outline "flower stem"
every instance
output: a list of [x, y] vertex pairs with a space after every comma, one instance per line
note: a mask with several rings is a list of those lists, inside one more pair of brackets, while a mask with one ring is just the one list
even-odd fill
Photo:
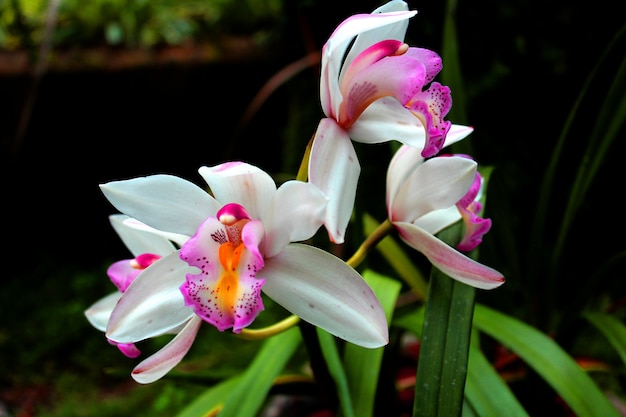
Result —
[[247, 340], [260, 340], [265, 339], [280, 333], [290, 328], [299, 323], [299, 316], [292, 315], [270, 326], [265, 327], [260, 329], [251, 329], [245, 328], [237, 335], [240, 337]]
[[365, 258], [370, 249], [374, 247], [383, 239], [393, 230], [393, 226], [391, 222], [387, 219], [378, 226], [365, 240], [355, 252], [350, 259], [347, 260], [346, 263], [354, 268], [356, 268]]

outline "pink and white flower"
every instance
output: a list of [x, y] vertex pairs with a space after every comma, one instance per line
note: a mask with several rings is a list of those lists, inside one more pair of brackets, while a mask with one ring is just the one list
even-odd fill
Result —
[[287, 181], [277, 188], [271, 176], [254, 166], [239, 161], [203, 168], [198, 171], [209, 187], [211, 193], [184, 179], [169, 175], [159, 175], [101, 184], [102, 192], [118, 210], [159, 231], [189, 237], [178, 251], [157, 261], [138, 276], [121, 297], [108, 322], [107, 337], [117, 343], [132, 343], [179, 329], [180, 340], [173, 339], [168, 354], [155, 354], [151, 361], [133, 372], [135, 379], [148, 382], [158, 379], [178, 363], [189, 347], [201, 320], [210, 323], [221, 331], [231, 328], [237, 333], [250, 324], [264, 308], [262, 293], [304, 320], [352, 343], [371, 348], [382, 346], [388, 342], [387, 322], [379, 302], [360, 274], [340, 259], [318, 248], [299, 243], [312, 237], [322, 224], [327, 200], [315, 185], [299, 181]]
[[380, 7], [370, 14], [360, 14], [349, 17], [338, 26], [324, 46], [322, 52], [320, 92], [321, 106], [326, 117], [320, 121], [314, 138], [309, 166], [309, 180], [330, 197], [325, 223], [331, 241], [341, 244], [352, 212], [360, 168], [357, 156], [351, 141], [372, 144], [394, 140], [419, 148], [424, 157], [431, 157], [440, 151], [448, 135], [460, 135], [466, 128], [444, 120], [452, 105], [449, 88], [433, 81], [442, 68], [441, 58], [434, 51], [410, 46], [403, 42], [408, 25], [408, 19], [415, 15], [416, 11], [409, 11], [406, 2], [394, 0]]
[[490, 221], [477, 216], [476, 198], [479, 194], [481, 179], [477, 176], [477, 165], [475, 161], [465, 156], [440, 156], [425, 160], [418, 149], [404, 145], [397, 151], [389, 165], [387, 176], [387, 192], [386, 196], [388, 217], [398, 232], [403, 241], [426, 256], [433, 265], [454, 279], [477, 288], [492, 289], [502, 285], [505, 280], [501, 273], [470, 258], [437, 238], [435, 234], [465, 217], [476, 227], [469, 227], [465, 236], [461, 243], [461, 248], [472, 249], [478, 244], [490, 226]]

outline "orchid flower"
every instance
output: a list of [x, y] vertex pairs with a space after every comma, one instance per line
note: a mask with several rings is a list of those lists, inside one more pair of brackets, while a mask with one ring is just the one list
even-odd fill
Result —
[[132, 343], [188, 326], [170, 344], [168, 355], [159, 353], [132, 374], [139, 382], [151, 382], [161, 377], [180, 361], [192, 342], [199, 322], [206, 321], [221, 331], [231, 328], [235, 334], [250, 324], [264, 308], [261, 292], [300, 318], [352, 343], [369, 348], [381, 347], [388, 342], [388, 329], [384, 313], [377, 298], [358, 272], [337, 257], [320, 249], [301, 243], [313, 236], [322, 224], [327, 199], [313, 184], [292, 180], [277, 187], [270, 175], [254, 166], [240, 162], [232, 162], [210, 167], [200, 167], [199, 172], [209, 187], [211, 193], [184, 179], [169, 175], [157, 175], [101, 184], [102, 192], [118, 210], [157, 230], [189, 237], [179, 251], [160, 259], [138, 276], [119, 300], [108, 322], [107, 337], [118, 343]]
[[[439, 239], [434, 235], [444, 228], [460, 220], [466, 211], [475, 213], [477, 207], [472, 205], [480, 187], [480, 180], [477, 184], [477, 163], [466, 156], [441, 156], [425, 160], [418, 149], [405, 145], [396, 152], [389, 165], [387, 176], [387, 187], [386, 198], [388, 217], [403, 241], [426, 256], [432, 264], [452, 278], [477, 288], [486, 289], [493, 289], [504, 283], [504, 278], [501, 273], [470, 258]], [[486, 223], [478, 221], [476, 216], [471, 219], [483, 226], [470, 230], [463, 241], [464, 245], [473, 240], [475, 244], [489, 228], [484, 227]], [[459, 214], [459, 209], [463, 209], [463, 215]]]
[[449, 88], [433, 81], [442, 67], [441, 58], [434, 52], [423, 48], [411, 47], [403, 42], [410, 19], [417, 11], [409, 11], [406, 2], [393, 0], [368, 14], [353, 15], [341, 23], [332, 34], [322, 50], [320, 97], [325, 118], [320, 121], [313, 142], [309, 167], [309, 179], [330, 197], [325, 223], [330, 239], [337, 243], [342, 243], [355, 198], [360, 166], [351, 140], [371, 144], [396, 140], [420, 149], [424, 157], [431, 157], [440, 151], [448, 134], [456, 135], [465, 130], [465, 126], [456, 126], [444, 120], [452, 105]]
[[[89, 322], [97, 329], [105, 332], [113, 309], [125, 291], [140, 273], [163, 256], [175, 251], [176, 247], [172, 242], [183, 243], [182, 237], [171, 234], [164, 234], [139, 223], [125, 215], [113, 215], [108, 218], [112, 226], [126, 246], [135, 257], [131, 259], [126, 259], [115, 262], [107, 269], [107, 275], [118, 290], [102, 298], [87, 309], [85, 315]], [[138, 357], [141, 353], [134, 343], [118, 343], [108, 338], [109, 343], [117, 347], [125, 356], [133, 358]]]

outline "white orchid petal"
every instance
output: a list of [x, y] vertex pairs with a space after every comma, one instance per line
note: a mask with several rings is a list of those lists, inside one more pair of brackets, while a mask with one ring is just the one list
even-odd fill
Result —
[[229, 162], [212, 167], [200, 167], [199, 172], [209, 186], [216, 199], [223, 204], [232, 203], [236, 203], [243, 206], [252, 218], [260, 218], [263, 213], [270, 202], [272, 197], [276, 190], [276, 185], [272, 177], [258, 167], [241, 162]]
[[179, 288], [184, 282], [186, 273], [198, 272], [180, 259], [177, 251], [152, 264], [137, 277], [122, 296], [111, 315], [106, 334], [109, 339], [119, 343], [134, 343], [152, 337], [167, 333], [194, 315], [193, 310], [185, 305], [183, 296]]
[[477, 164], [471, 159], [460, 157], [436, 157], [428, 160], [416, 168], [398, 189], [389, 207], [389, 216], [392, 221], [403, 221], [412, 222], [425, 214], [435, 210], [447, 208], [456, 204], [465, 194], [474, 181]]
[[197, 315], [190, 318], [182, 330], [165, 346], [157, 352], [143, 361], [133, 369], [131, 376], [139, 383], [146, 384], [154, 382], [164, 376], [182, 360], [192, 346], [199, 329], [202, 321]]
[[[412, 11], [410, 16], [403, 20], [374, 29], [359, 33], [346, 58], [346, 63], [349, 63], [364, 50], [370, 46], [384, 40], [396, 40], [403, 41], [409, 24], [408, 19], [416, 14], [416, 11]], [[408, 12], [408, 6], [406, 2], [398, 0], [394, 0], [388, 2], [374, 10], [372, 14], [388, 13], [393, 12]], [[344, 63], [344, 68], [348, 67]]]
[[392, 204], [398, 191], [414, 170], [423, 163], [425, 159], [421, 155], [421, 149], [410, 146], [403, 145], [394, 154], [388, 166], [386, 182], [386, 204], [391, 214]]
[[433, 265], [452, 278], [471, 286], [482, 289], [493, 289], [503, 284], [506, 281], [501, 273], [470, 258], [459, 252], [441, 240], [424, 230], [411, 223], [401, 222], [394, 222], [394, 225], [398, 231], [401, 238], [409, 245], [426, 256]]
[[93, 327], [101, 331], [105, 331], [112, 311], [123, 293], [117, 291], [102, 298], [87, 309], [84, 313], [87, 319]]
[[470, 126], [452, 124], [446, 136], [446, 141], [445, 139], [444, 147], [449, 146], [463, 139], [473, 132], [474, 128]]
[[388, 325], [381, 305], [369, 286], [357, 272], [340, 259], [318, 248], [301, 244], [290, 244], [277, 256], [266, 260], [262, 273], [267, 279], [262, 291], [289, 311], [306, 321], [325, 330], [334, 335], [355, 344], [369, 348], [375, 348], [388, 344]]
[[424, 148], [426, 140], [426, 135], [424, 127], [420, 120], [412, 113], [393, 97], [383, 97], [370, 104], [349, 129], [350, 135], [353, 141], [370, 144], [386, 142], [392, 140], [396, 140], [404, 144], [419, 148], [420, 152]]
[[360, 167], [354, 147], [347, 133], [332, 119], [325, 118], [320, 121], [313, 144], [309, 164], [309, 181], [319, 188], [328, 197], [328, 203], [325, 224], [331, 239], [336, 243], [343, 243], [344, 235], [352, 213], [360, 171]]
[[101, 190], [109, 201], [121, 212], [159, 230], [191, 236], [202, 222], [210, 215], [214, 215], [219, 208], [216, 201], [209, 194], [193, 183], [172, 175], [154, 175], [147, 177], [141, 177], [128, 180], [114, 181], [100, 185]]
[[297, 181], [287, 181], [280, 186], [275, 195], [263, 218], [263, 226], [265, 227], [264, 256], [271, 257], [277, 254], [290, 242], [303, 241], [312, 237], [324, 222], [327, 202], [327, 198], [314, 184]]
[[[407, 20], [417, 13], [414, 11], [401, 11], [381, 14], [362, 14], [354, 15], [345, 20], [337, 27], [324, 46], [322, 52], [320, 95], [324, 113], [330, 117], [337, 115], [341, 101], [341, 97], [339, 93], [339, 85], [340, 73], [342, 66], [347, 66], [350, 62], [344, 62], [346, 51], [354, 37], [362, 33]], [[387, 33], [382, 30], [376, 34], [384, 37]], [[390, 33], [396, 33], [391, 28]]]
[[449, 226], [450, 226], [458, 221], [462, 218], [456, 204], [447, 208], [433, 211], [422, 216], [412, 223], [434, 235]]
[[[135, 257], [146, 253], [150, 253], [164, 256], [171, 253], [176, 249], [170, 240], [163, 236], [159, 235], [159, 231], [148, 226], [126, 215], [118, 214], [109, 216], [110, 223], [122, 240], [125, 245]], [[145, 227], [133, 227], [132, 224], [142, 225]]]
[[[129, 217], [123, 222], [126, 227], [145, 232], [151, 235], [155, 235], [169, 242], [170, 247], [174, 247], [171, 242], [173, 242], [180, 247], [188, 240], [190, 236], [176, 233], [166, 232], [153, 228], [133, 218]], [[163, 255], [171, 253], [171, 249], [168, 253], [163, 253]], [[152, 243], [147, 242], [148, 245]]]

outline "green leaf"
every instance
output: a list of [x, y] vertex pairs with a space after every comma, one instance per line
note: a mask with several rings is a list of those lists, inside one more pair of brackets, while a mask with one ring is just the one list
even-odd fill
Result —
[[[349, 343], [345, 346], [344, 355], [345, 370], [348, 378], [351, 397], [355, 415], [361, 417], [369, 417], [373, 415], [374, 405], [384, 348], [368, 349]], [[396, 280], [382, 275], [370, 270], [365, 270], [362, 277], [367, 281], [381, 303], [388, 321], [391, 322], [395, 304], [402, 285]]]
[[177, 417], [205, 417], [209, 411], [223, 407], [219, 413], [219, 417], [253, 417], [257, 416], [266, 399], [266, 397], [276, 378], [280, 373], [301, 342], [300, 332], [297, 328], [293, 328], [267, 339], [251, 363], [242, 375], [227, 380], [211, 388], [180, 413]]
[[[465, 391], [465, 398], [470, 405], [475, 415], [482, 417], [528, 417], [527, 413], [504, 380], [500, 376], [486, 358], [478, 346], [472, 343], [470, 345], [467, 377]], [[466, 416], [465, 411], [462, 415]]]
[[342, 412], [345, 417], [355, 417], [349, 390], [347, 377], [341, 361], [334, 336], [319, 327], [316, 328], [320, 346], [329, 371], [335, 383]]
[[413, 416], [461, 416], [469, 350], [469, 344], [475, 289], [465, 284], [455, 281], [433, 267], [425, 316], [417, 373]]
[[626, 365], [626, 327], [620, 320], [613, 316], [608, 314], [595, 312], [587, 312], [582, 315], [590, 322], [605, 336], [616, 351], [624, 363]]
[[[460, 416], [462, 412], [474, 304], [475, 288], [452, 279], [433, 266], [431, 275], [418, 361], [413, 416], [451, 417]], [[439, 233], [439, 238], [448, 243], [457, 241], [462, 229], [459, 223]]]
[[581, 369], [572, 357], [553, 340], [537, 329], [516, 319], [477, 303], [474, 313], [474, 326], [509, 348], [537, 372], [561, 397], [578, 417], [616, 417], [621, 416], [588, 374]]
[[242, 375], [237, 375], [219, 383], [206, 390], [201, 396], [197, 398], [177, 415], [177, 417], [204, 417], [212, 415], [223, 407], [224, 401], [240, 382], [243, 377]]

